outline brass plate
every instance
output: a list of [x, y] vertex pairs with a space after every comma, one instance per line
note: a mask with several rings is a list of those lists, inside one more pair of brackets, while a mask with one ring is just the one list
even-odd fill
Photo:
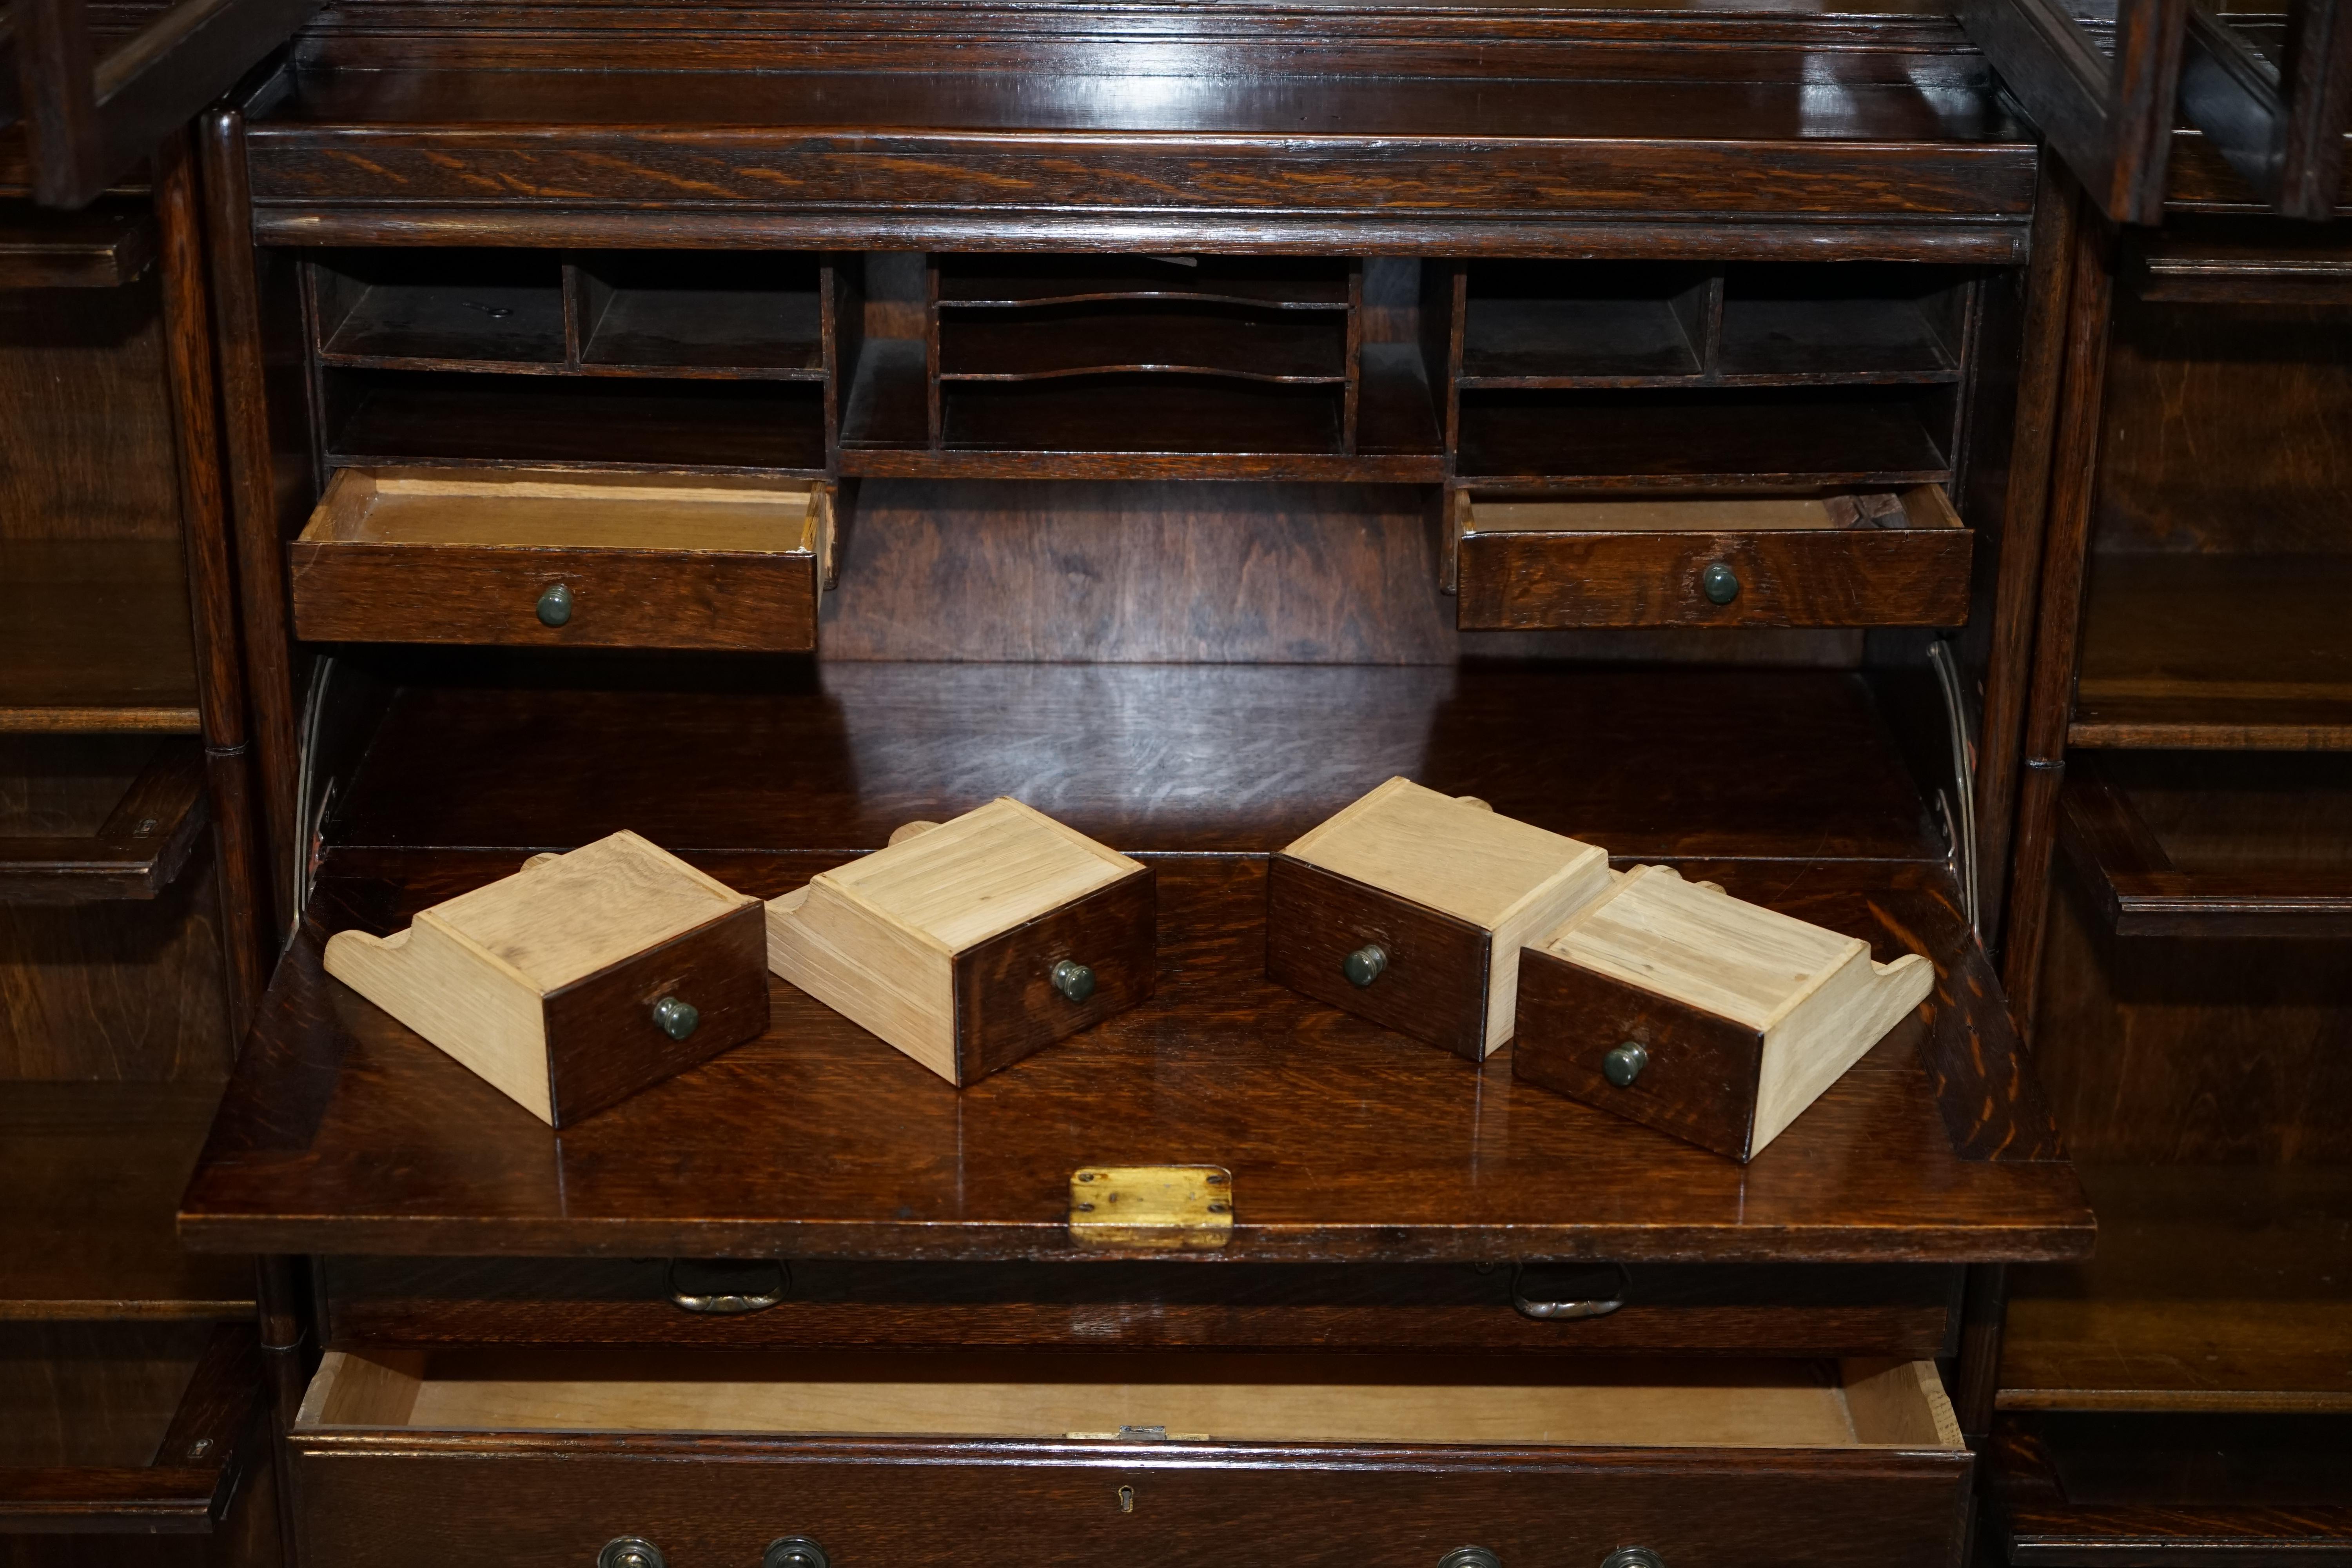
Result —
[[1084, 1247], [1136, 1251], [1202, 1250], [1221, 1248], [1229, 1242], [1233, 1227], [1232, 1177], [1228, 1170], [1209, 1164], [1141, 1167], [1086, 1167], [1073, 1173], [1070, 1184], [1069, 1234], [1073, 1244]]

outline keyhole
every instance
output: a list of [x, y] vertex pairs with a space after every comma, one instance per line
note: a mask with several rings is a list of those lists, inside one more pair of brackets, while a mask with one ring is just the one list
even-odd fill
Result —
[[1130, 1486], [1122, 1486], [1118, 1489], [1117, 1495], [1119, 1510], [1123, 1513], [1130, 1513], [1134, 1510], [1135, 1495], [1134, 1489]]

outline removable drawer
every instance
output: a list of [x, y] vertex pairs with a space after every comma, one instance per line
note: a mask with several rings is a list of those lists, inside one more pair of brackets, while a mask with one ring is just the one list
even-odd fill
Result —
[[329, 1353], [291, 1431], [304, 1561], [402, 1568], [422, 1558], [453, 1568], [580, 1568], [614, 1539], [642, 1538], [674, 1568], [755, 1564], [780, 1537], [808, 1537], [836, 1568], [901, 1568], [989, 1558], [1031, 1564], [1300, 1563], [1430, 1568], [1467, 1544], [1486, 1547], [1506, 1568], [1592, 1568], [1614, 1550], [1640, 1544], [1673, 1568], [1957, 1564], [1971, 1461], [1929, 1362], [1530, 1362], [1526, 1358], [1043, 1354], [666, 1355], [500, 1351]]
[[1764, 496], [1662, 496], [1458, 497], [1458, 625], [1466, 629], [1569, 627], [1957, 626], [1969, 619], [1973, 539], [1939, 486], [1923, 484], [1900, 489]]
[[832, 533], [832, 491], [821, 482], [750, 480], [690, 473], [595, 473], [562, 470], [341, 468], [301, 535], [288, 547], [296, 634], [303, 640], [787, 652], [813, 650]]

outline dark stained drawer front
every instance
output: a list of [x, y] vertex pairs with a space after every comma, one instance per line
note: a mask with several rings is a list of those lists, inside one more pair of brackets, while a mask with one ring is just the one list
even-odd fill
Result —
[[1765, 497], [1603, 497], [1464, 499], [1458, 566], [1458, 623], [1465, 629], [1567, 627], [1957, 626], [1969, 619], [1973, 532], [1962, 526], [1940, 487], [1922, 484], [1901, 490]]
[[303, 534], [288, 547], [296, 632], [303, 640], [789, 652], [813, 650], [831, 517], [830, 491], [811, 482], [754, 483], [693, 474], [620, 474], [541, 470], [340, 468]]
[[[331, 1342], [418, 1345], [483, 1343], [835, 1349], [1089, 1346], [1108, 1349], [1233, 1349], [1452, 1352], [1498, 1350], [1570, 1354], [1753, 1353], [1932, 1358], [1945, 1353], [1959, 1269], [1947, 1266], [1871, 1265], [1547, 1267], [1287, 1265], [1119, 1262], [993, 1265], [856, 1262], [333, 1258], [320, 1261]], [[1622, 1304], [1598, 1315], [1568, 1315], [1566, 1301]]]
[[[673, 1568], [755, 1564], [780, 1537], [807, 1537], [836, 1568], [912, 1568], [985, 1558], [1038, 1565], [1322, 1563], [1433, 1568], [1458, 1547], [1485, 1546], [1507, 1568], [1592, 1568], [1619, 1547], [1644, 1545], [1673, 1568], [1958, 1564], [1970, 1460], [1928, 1363], [1526, 1363], [1525, 1358], [876, 1356], [551, 1356], [500, 1352], [328, 1355], [291, 1435], [305, 1559], [349, 1567], [580, 1568], [623, 1537], [649, 1542]], [[1543, 1369], [1595, 1367], [1580, 1378]]]

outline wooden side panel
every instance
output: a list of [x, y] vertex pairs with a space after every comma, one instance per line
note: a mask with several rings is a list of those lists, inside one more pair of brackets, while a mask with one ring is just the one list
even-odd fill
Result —
[[[1269, 977], [1308, 995], [1478, 1062], [1484, 1058], [1491, 939], [1484, 929], [1280, 853], [1269, 862], [1265, 971]], [[1386, 966], [1370, 986], [1356, 987], [1342, 972], [1345, 956], [1370, 943], [1382, 948]]]
[[[1459, 563], [1459, 626], [1465, 630], [1593, 626], [1955, 626], [1968, 620], [1974, 534], [1962, 529], [1888, 530], [1846, 529], [1733, 533], [1470, 534], [1462, 541]], [[1702, 574], [1717, 563], [1731, 568], [1739, 582], [1737, 596], [1718, 605], [1703, 591]]]
[[[1150, 997], [1157, 981], [1157, 879], [1147, 866], [1097, 891], [957, 954], [953, 965], [960, 1082], [964, 1086]], [[1055, 990], [1049, 976], [1055, 963], [1067, 958], [1094, 971], [1095, 989], [1086, 1001], [1074, 1004]]]
[[[568, 1125], [766, 1031], [769, 1021], [765, 906], [755, 901], [698, 929], [547, 996], [545, 1005], [553, 1126]], [[690, 1004], [700, 1012], [697, 1028], [684, 1040], [673, 1040], [651, 1021], [652, 1005], [670, 995]]]
[[[377, 545], [298, 541], [289, 547], [296, 636], [307, 641], [413, 642], [536, 647], [593, 647], [803, 652], [815, 647], [817, 585], [814, 555], [573, 550], [510, 550], [461, 546]], [[570, 617], [561, 626], [543, 625], [537, 609], [542, 595], [560, 583], [571, 595]]]
[[[1517, 1037], [1512, 1057], [1515, 1076], [1742, 1161], [1750, 1152], [1763, 1040], [1759, 1032], [1663, 995], [1629, 985], [1541, 950], [1522, 952]], [[1643, 1045], [1650, 1058], [1633, 1083], [1620, 1089], [1602, 1073], [1602, 1058], [1627, 1040]]]

